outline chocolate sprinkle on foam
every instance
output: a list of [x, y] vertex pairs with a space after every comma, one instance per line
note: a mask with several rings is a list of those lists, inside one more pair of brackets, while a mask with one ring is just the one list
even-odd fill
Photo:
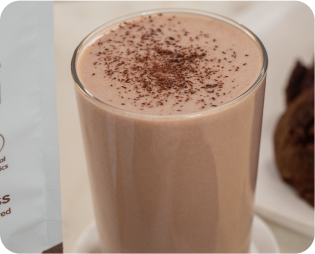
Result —
[[[82, 54], [78, 68], [79, 78], [88, 91], [105, 102], [110, 100], [115, 101], [114, 106], [133, 111], [145, 113], [170, 115], [196, 112], [221, 105], [235, 98], [235, 91], [231, 94], [233, 81], [233, 89], [240, 83], [248, 84], [253, 82], [257, 77], [261, 67], [253, 66], [253, 58], [259, 55], [257, 46], [252, 43], [252, 48], [244, 47], [252, 42], [243, 33], [231, 26], [212, 19], [185, 15], [181, 14], [163, 14], [140, 18], [130, 21], [126, 21], [111, 28], [87, 46]], [[225, 30], [233, 32], [239, 36], [239, 40], [224, 41]], [[247, 38], [246, 45], [242, 45], [239, 50], [237, 46], [245, 39]], [[219, 105], [212, 104], [218, 97], [222, 98]], [[239, 95], [249, 88], [244, 85], [244, 89], [238, 89]], [[223, 29], [223, 35], [220, 39], [220, 29]], [[193, 20], [196, 24], [195, 29], [191, 25]], [[213, 32], [210, 26], [214, 27]]]

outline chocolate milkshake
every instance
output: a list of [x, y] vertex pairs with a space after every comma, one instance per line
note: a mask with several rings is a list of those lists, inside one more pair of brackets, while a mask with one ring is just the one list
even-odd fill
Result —
[[248, 252], [249, 248], [263, 106], [267, 57], [262, 44], [252, 33], [234, 22], [217, 15], [197, 12], [166, 10], [162, 12], [152, 12], [145, 15], [133, 15], [106, 24], [89, 35], [79, 46], [75, 52], [72, 64], [72, 71], [76, 86], [76, 93], [92, 192], [97, 225], [101, 239], [102, 251], [107, 252], [136, 252], [140, 253], [191, 252]]

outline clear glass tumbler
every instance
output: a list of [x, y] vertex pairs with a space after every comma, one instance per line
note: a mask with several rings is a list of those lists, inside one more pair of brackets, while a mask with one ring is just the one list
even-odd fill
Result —
[[[87, 36], [74, 51], [71, 67], [75, 87], [94, 206], [96, 222], [101, 241], [102, 252], [156, 253], [221, 252], [248, 252], [249, 248], [253, 213], [253, 205], [258, 162], [267, 66], [267, 53], [262, 43], [253, 33], [243, 26], [227, 18], [215, 14], [198, 11], [175, 9], [166, 9], [132, 14], [106, 23]], [[170, 116], [146, 115], [119, 109], [101, 101], [88, 92], [78, 77], [76, 70], [77, 59], [85, 45], [102, 32], [113, 25], [139, 16], [161, 13], [185, 13], [210, 17], [231, 24], [245, 33], [258, 45], [263, 59], [260, 75], [245, 93], [226, 104], [196, 113]]]

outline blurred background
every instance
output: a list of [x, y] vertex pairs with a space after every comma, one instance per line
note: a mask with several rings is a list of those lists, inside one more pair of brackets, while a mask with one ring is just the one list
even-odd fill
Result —
[[285, 97], [284, 90], [289, 78], [290, 72], [298, 59], [308, 65], [314, 60], [314, 17], [312, 11], [304, 4], [300, 2], [158, 2], [129, 2], [54, 2], [55, 53], [56, 57], [57, 95], [60, 161], [63, 228], [64, 252], [68, 253], [72, 251], [79, 236], [94, 218], [87, 172], [72, 78], [70, 70], [70, 64], [73, 52], [84, 37], [96, 28], [106, 22], [129, 13], [158, 8], [187, 8], [213, 12], [226, 16], [243, 24], [253, 31], [263, 41], [269, 56], [269, 67], [268, 71], [260, 157], [256, 199], [256, 211], [270, 227], [276, 238], [281, 252], [290, 253], [297, 253], [306, 250], [311, 244], [313, 240], [314, 224], [314, 212], [313, 208], [300, 199], [292, 189], [281, 181], [274, 162], [273, 147], [273, 133], [278, 119], [285, 109]]

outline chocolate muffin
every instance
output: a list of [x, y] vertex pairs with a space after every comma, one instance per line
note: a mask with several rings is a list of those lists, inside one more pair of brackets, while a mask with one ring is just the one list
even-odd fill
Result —
[[275, 143], [275, 149], [276, 161], [283, 180], [294, 187], [298, 192], [301, 197], [314, 207], [314, 65], [308, 69], [299, 62], [293, 71], [286, 90], [287, 108], [285, 113], [280, 119], [276, 128], [274, 139]]
[[302, 63], [298, 61], [292, 73], [287, 86], [286, 91], [286, 99], [287, 105], [291, 102], [297, 97], [305, 90], [310, 87], [314, 87], [314, 64], [309, 68], [305, 67]]

